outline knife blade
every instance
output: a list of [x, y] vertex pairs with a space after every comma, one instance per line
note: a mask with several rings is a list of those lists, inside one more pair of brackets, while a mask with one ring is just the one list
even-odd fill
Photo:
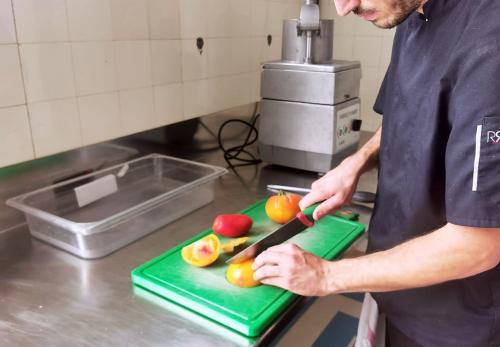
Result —
[[301, 232], [302, 231], [314, 225], [313, 212], [320, 203], [316, 203], [307, 208], [303, 211], [297, 213], [296, 217], [289, 222], [267, 236], [246, 248], [225, 262], [229, 264], [234, 264], [241, 263], [249, 259], [255, 258], [257, 256], [268, 248], [280, 244]]

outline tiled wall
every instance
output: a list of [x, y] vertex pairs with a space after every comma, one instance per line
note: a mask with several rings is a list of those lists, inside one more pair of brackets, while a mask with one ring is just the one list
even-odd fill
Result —
[[392, 50], [392, 43], [395, 30], [379, 29], [372, 24], [361, 19], [351, 14], [345, 17], [339, 17], [336, 13], [333, 0], [320, 0], [322, 18], [335, 19], [334, 46], [334, 56], [336, 59], [359, 60], [362, 65], [362, 74], [361, 89], [363, 130], [375, 131], [381, 124], [381, 117], [372, 110], [373, 105], [379, 90], [379, 88], [389, 64]]
[[[283, 18], [296, 18], [302, 1], [298, 0], [0, 0], [0, 167], [141, 131], [258, 100], [260, 62], [279, 58], [281, 50], [281, 25]], [[204, 46], [201, 53], [196, 46], [197, 37], [204, 37]], [[271, 46], [267, 45], [267, 34], [274, 36]]]

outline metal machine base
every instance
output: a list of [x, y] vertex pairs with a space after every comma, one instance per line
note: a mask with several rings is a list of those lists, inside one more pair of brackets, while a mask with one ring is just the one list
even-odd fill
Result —
[[320, 173], [325, 173], [340, 164], [343, 159], [353, 154], [357, 151], [357, 145], [353, 145], [345, 149], [341, 152], [335, 154], [313, 153], [315, 152], [297, 150], [260, 143], [259, 146], [260, 155], [263, 160], [277, 165], [295, 168]]

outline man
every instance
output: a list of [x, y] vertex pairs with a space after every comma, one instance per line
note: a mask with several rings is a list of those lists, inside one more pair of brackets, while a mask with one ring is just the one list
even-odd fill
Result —
[[319, 201], [325, 201], [315, 210], [314, 218], [318, 219], [349, 201], [362, 173], [379, 164], [379, 177], [377, 199], [369, 230], [368, 255], [353, 259], [327, 262], [291, 245], [282, 245], [269, 249], [258, 257], [254, 264], [255, 278], [265, 283], [285, 288], [302, 295], [318, 296], [346, 292], [371, 292], [388, 319], [388, 335], [391, 346], [468, 346], [500, 346], [500, 5], [499, 0], [335, 0], [337, 11], [342, 16], [352, 12], [382, 28], [398, 26], [395, 38], [392, 59], [374, 107], [375, 111], [383, 115], [383, 124], [372, 139], [354, 155], [312, 185], [312, 192], [301, 200], [301, 209]]

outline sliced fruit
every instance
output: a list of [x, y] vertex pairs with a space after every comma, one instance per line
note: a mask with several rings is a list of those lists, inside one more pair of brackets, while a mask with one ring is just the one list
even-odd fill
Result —
[[191, 244], [184, 247], [181, 252], [182, 257], [184, 261], [191, 265], [199, 267], [203, 267], [207, 266], [211, 264], [217, 260], [219, 256], [221, 247], [219, 239], [216, 235], [210, 234], [198, 240]]
[[243, 214], [226, 214], [217, 216], [213, 224], [212, 229], [214, 233], [225, 237], [239, 237], [243, 236], [248, 233], [252, 226], [253, 222], [251, 218]]
[[224, 253], [229, 253], [233, 252], [235, 248], [247, 242], [249, 238], [247, 237], [243, 237], [235, 239], [234, 239], [227, 242], [221, 245], [221, 248]]
[[232, 284], [237, 286], [246, 288], [253, 287], [260, 285], [260, 282], [254, 280], [253, 276], [254, 272], [252, 266], [254, 259], [250, 259], [238, 264], [233, 264], [229, 265], [226, 275], [227, 280]]

